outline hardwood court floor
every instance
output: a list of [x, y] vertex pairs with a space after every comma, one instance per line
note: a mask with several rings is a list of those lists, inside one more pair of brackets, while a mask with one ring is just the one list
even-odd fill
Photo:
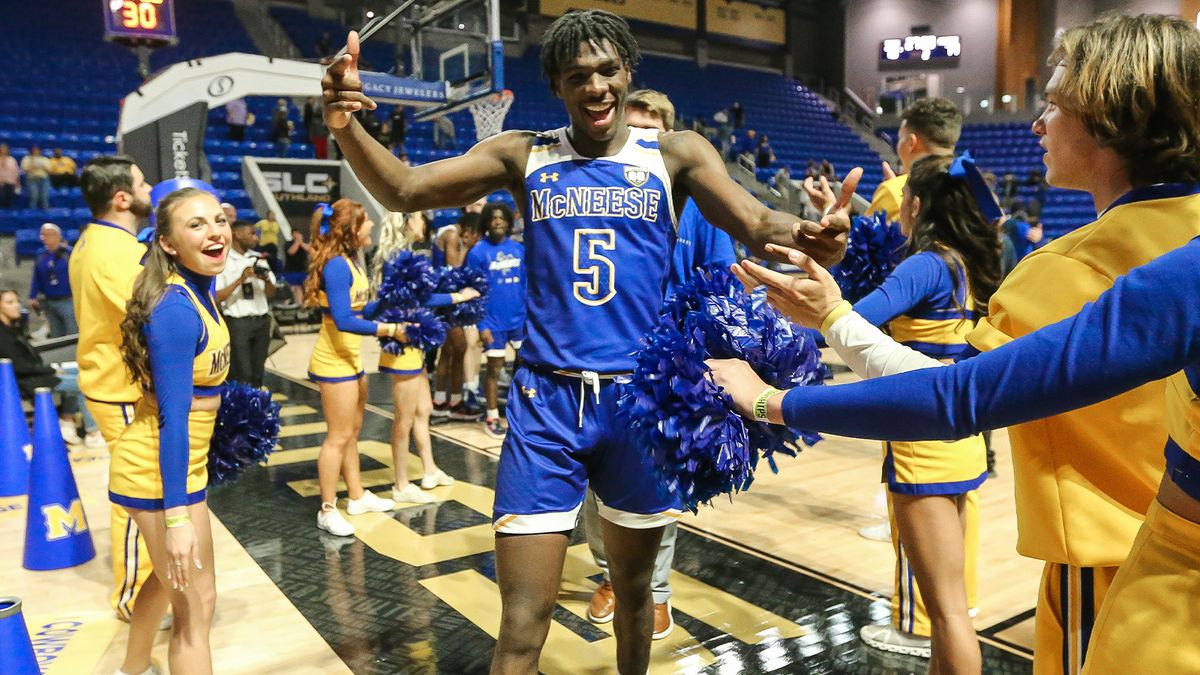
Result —
[[[220, 596], [213, 638], [215, 666], [220, 673], [485, 673], [499, 621], [489, 518], [499, 445], [473, 423], [436, 426], [434, 452], [440, 466], [459, 481], [434, 491], [439, 503], [353, 518], [359, 534], [350, 540], [331, 537], [315, 529], [315, 455], [325, 431], [316, 390], [301, 381], [312, 337], [300, 335], [272, 359], [270, 385], [285, 400], [283, 449], [237, 484], [212, 492]], [[921, 660], [884, 655], [859, 646], [856, 628], [880, 617], [872, 594], [890, 594], [893, 559], [890, 545], [858, 538], [856, 529], [875, 521], [880, 452], [876, 443], [831, 437], [796, 459], [782, 458], [778, 476], [764, 469], [749, 492], [683, 519], [673, 576], [675, 633], [654, 645], [652, 673], [923, 673]], [[74, 465], [99, 557], [73, 570], [34, 574], [19, 567], [25, 515], [22, 499], [0, 505], [1, 594], [23, 595], [31, 628], [77, 624], [65, 639], [35, 638], [54, 659], [44, 673], [111, 673], [120, 662], [125, 630], [107, 611], [109, 545], [104, 453], [76, 456]], [[1011, 483], [1006, 436], [996, 434], [1002, 476], [982, 488], [983, 531], [980, 560], [980, 629], [987, 673], [1028, 673], [1032, 631], [1031, 613], [1040, 565], [1016, 556]], [[583, 616], [598, 573], [578, 533], [569, 551], [560, 600], [540, 668], [547, 673], [614, 673], [611, 626], [592, 626]], [[391, 399], [387, 378], [370, 375], [370, 402], [360, 446], [365, 482], [383, 492], [391, 479], [389, 437]], [[419, 460], [409, 457], [410, 476], [420, 476]], [[165, 664], [165, 642], [160, 639], [156, 659]], [[375, 356], [363, 353], [369, 371]]]

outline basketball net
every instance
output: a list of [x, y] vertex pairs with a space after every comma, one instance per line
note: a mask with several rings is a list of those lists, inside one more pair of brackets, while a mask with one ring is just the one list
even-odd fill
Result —
[[483, 97], [471, 103], [468, 107], [472, 115], [476, 129], [477, 142], [501, 133], [506, 115], [514, 100], [514, 96], [512, 92], [506, 89], [501, 93]]

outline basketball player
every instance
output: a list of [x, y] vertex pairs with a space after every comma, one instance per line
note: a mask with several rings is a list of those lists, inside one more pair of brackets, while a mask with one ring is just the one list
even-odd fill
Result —
[[[1046, 88], [1048, 106], [1032, 127], [1046, 153], [1047, 179], [1051, 185], [1089, 191], [1100, 214], [1096, 221], [1033, 252], [1006, 278], [990, 303], [989, 313], [967, 340], [985, 352], [1071, 315], [1111, 286], [1117, 277], [1200, 235], [1200, 111], [1194, 96], [1200, 89], [1200, 34], [1191, 23], [1172, 17], [1110, 15], [1067, 32], [1049, 59], [1057, 67]], [[1046, 561], [1037, 609], [1034, 672], [1039, 675], [1081, 672], [1096, 614], [1151, 505], [1163, 473], [1164, 429], [1177, 430], [1175, 415], [1163, 420], [1164, 382], [1151, 382], [1101, 403], [1010, 429], [1016, 484], [1019, 553]], [[773, 293], [789, 314], [820, 323], [829, 310], [831, 290], [817, 290], [811, 282], [775, 281], [805, 294]], [[842, 310], [836, 310], [823, 325], [832, 327]], [[1137, 667], [1131, 672], [1178, 672]], [[748, 268], [762, 282], [766, 273]]]
[[568, 540], [589, 482], [598, 495], [616, 600], [617, 668], [622, 673], [644, 673], [648, 665], [653, 604], [649, 584], [663, 526], [678, 517], [677, 502], [661, 496], [642, 450], [634, 445], [615, 411], [621, 387], [613, 378], [631, 371], [638, 340], [656, 322], [675, 234], [675, 215], [691, 195], [703, 214], [759, 253], [769, 241], [801, 246], [827, 264], [841, 259], [849, 226], [848, 202], [861, 170], [849, 175], [843, 201], [820, 225], [769, 210], [729, 178], [717, 150], [696, 133], [632, 129], [625, 123], [623, 103], [639, 53], [625, 20], [599, 9], [568, 13], [553, 23], [543, 39], [542, 64], [554, 94], [564, 102], [571, 125], [547, 132], [509, 131], [482, 141], [464, 155], [408, 168], [370, 137], [351, 113], [376, 105], [362, 93], [357, 67], [358, 35], [349, 33], [348, 53], [330, 66], [323, 81], [324, 118], [357, 175], [387, 209], [398, 211], [457, 206], [504, 188], [516, 195], [526, 221], [525, 243], [529, 278], [524, 366], [515, 374], [508, 409], [509, 428], [498, 469], [494, 521], [498, 580], [503, 607], [493, 673], [535, 673], [556, 600]]

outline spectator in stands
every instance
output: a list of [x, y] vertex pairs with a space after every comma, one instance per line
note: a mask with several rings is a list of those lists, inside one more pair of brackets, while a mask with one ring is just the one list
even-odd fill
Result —
[[311, 247], [305, 240], [304, 231], [297, 229], [292, 229], [292, 239], [287, 250], [287, 255], [284, 265], [284, 277], [291, 289], [296, 306], [302, 306], [304, 294], [303, 286], [308, 270], [308, 264]]
[[1024, 185], [1034, 187], [1034, 194], [1030, 196], [1028, 207], [1030, 215], [1035, 218], [1039, 217], [1045, 201], [1046, 192], [1048, 188], [1043, 172], [1036, 170], [1032, 170], [1026, 180]]
[[238, 219], [236, 207], [228, 202], [222, 202], [220, 205], [226, 217], [228, 223], [233, 223]]
[[745, 134], [740, 143], [737, 150], [738, 155], [751, 155], [751, 163], [753, 160], [753, 156], [757, 150], [758, 143], [756, 130], [752, 129], [748, 129]]
[[1013, 173], [1006, 173], [1000, 181], [999, 188], [999, 195], [1002, 205], [1006, 210], [1010, 209], [1013, 202], [1018, 195], [1019, 186], [1016, 177]]
[[[324, 122], [320, 109], [320, 103], [311, 97], [306, 105], [305, 131], [314, 149], [316, 159], [328, 159], [328, 142], [329, 132]], [[308, 108], [310, 104], [317, 107], [310, 112]]]
[[245, 130], [249, 123], [249, 115], [246, 102], [244, 98], [238, 98], [228, 102], [225, 106], [225, 112], [226, 122], [228, 129], [228, 136], [230, 140], [241, 142], [245, 137]]
[[395, 105], [392, 110], [389, 119], [391, 127], [391, 141], [393, 145], [403, 148], [406, 142], [407, 132], [408, 127], [406, 106], [400, 105]]
[[291, 144], [291, 126], [289, 118], [288, 103], [286, 99], [279, 98], [272, 119], [272, 139], [275, 144], [278, 158], [286, 156]]
[[810, 178], [815, 181], [819, 178], [821, 174], [819, 165], [815, 160], [809, 159], [806, 166], [805, 175], [805, 180]]
[[232, 224], [232, 244], [224, 269], [215, 279], [216, 298], [226, 319], [230, 337], [230, 362], [228, 380], [242, 382], [261, 389], [271, 333], [269, 298], [275, 287], [275, 278], [267, 261], [254, 249], [259, 243], [258, 231], [249, 221], [239, 220]]
[[1031, 252], [1044, 239], [1044, 233], [1041, 224], [1032, 221], [1028, 213], [1023, 210], [1016, 210], [1003, 223], [1003, 234], [1012, 244], [1014, 256], [1013, 266]]
[[63, 405], [59, 405], [60, 425], [64, 441], [69, 444], [81, 443], [72, 411], [81, 412], [87, 436], [83, 440], [86, 447], [97, 448], [105, 445], [97, 424], [88, 411], [78, 385], [77, 374], [46, 364], [26, 337], [21, 322], [22, 310], [17, 292], [11, 289], [0, 289], [0, 358], [11, 359], [17, 380], [18, 388], [23, 398], [32, 399], [35, 389], [39, 387], [50, 387], [63, 396]]
[[825, 159], [820, 164], [819, 175], [831, 183], [837, 181], [837, 174], [834, 165], [829, 160]]
[[58, 225], [48, 222], [41, 226], [40, 237], [44, 247], [36, 256], [29, 296], [29, 307], [44, 313], [49, 324], [51, 338], [76, 334], [78, 330], [75, 317], [68, 270], [71, 247], [64, 241], [61, 229]]
[[77, 166], [75, 161], [72, 157], [64, 155], [62, 148], [55, 148], [50, 159], [50, 179], [52, 186], [56, 188], [73, 187], [78, 186]]
[[733, 141], [733, 126], [729, 118], [730, 116], [728, 110], [722, 109], [713, 114], [713, 121], [717, 129], [717, 144], [720, 150], [722, 156], [728, 158]]
[[277, 221], [273, 212], [268, 212], [266, 216], [258, 221], [255, 225], [258, 236], [256, 249], [266, 255], [273, 270], [279, 263], [279, 247], [281, 227]]
[[16, 160], [11, 154], [8, 144], [0, 144], [0, 208], [11, 209], [14, 195], [18, 192], [20, 184], [20, 169]]
[[456, 133], [453, 121], [448, 117], [444, 115], [440, 115], [434, 118], [433, 135], [433, 140], [435, 148], [443, 150], [452, 150], [456, 148]]
[[50, 180], [49, 176], [50, 164], [50, 159], [43, 155], [40, 147], [35, 145], [30, 148], [30, 153], [21, 160], [21, 167], [26, 179], [26, 184], [29, 194], [29, 207], [37, 209], [49, 209], [49, 198]]
[[332, 39], [329, 32], [324, 32], [315, 45], [316, 53], [318, 57], [323, 58], [333, 55], [332, 43]]
[[740, 102], [734, 102], [731, 108], [731, 115], [733, 124], [736, 130], [742, 128], [744, 124], [744, 111]]
[[758, 145], [756, 151], [756, 166], [761, 169], [770, 167], [775, 161], [775, 156], [769, 143], [768, 136], [765, 134], [759, 137]]

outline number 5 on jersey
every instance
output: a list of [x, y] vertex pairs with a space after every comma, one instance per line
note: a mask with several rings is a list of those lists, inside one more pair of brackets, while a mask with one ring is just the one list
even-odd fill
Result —
[[586, 280], [573, 282], [573, 293], [576, 299], [585, 305], [596, 306], [604, 305], [616, 295], [615, 281], [616, 271], [613, 261], [598, 251], [615, 251], [615, 229], [575, 229], [574, 236], [574, 254], [573, 269], [576, 274], [585, 276]]

